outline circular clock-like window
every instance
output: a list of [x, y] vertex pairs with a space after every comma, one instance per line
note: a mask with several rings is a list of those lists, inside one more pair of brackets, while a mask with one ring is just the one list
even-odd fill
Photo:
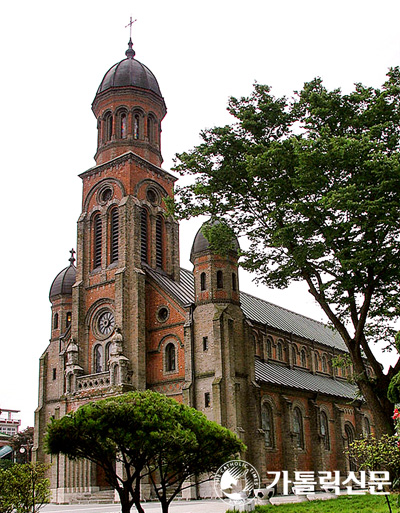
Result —
[[115, 322], [114, 314], [110, 311], [106, 311], [101, 314], [98, 318], [97, 325], [98, 330], [101, 334], [106, 336], [111, 334], [114, 330]]

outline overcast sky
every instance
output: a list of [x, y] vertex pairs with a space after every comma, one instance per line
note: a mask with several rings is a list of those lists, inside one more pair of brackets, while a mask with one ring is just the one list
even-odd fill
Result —
[[[150, 68], [157, 78], [169, 111], [163, 123], [162, 148], [165, 169], [170, 170], [174, 153], [190, 149], [199, 142], [198, 134], [202, 129], [230, 122], [226, 107], [229, 96], [248, 96], [255, 81], [272, 86], [274, 95], [290, 95], [316, 76], [321, 76], [327, 87], [350, 91], [355, 81], [378, 87], [384, 82], [388, 67], [400, 65], [400, 2], [396, 0], [335, 0], [249, 0], [245, 2], [232, 0], [155, 0], [144, 2], [121, 0], [17, 1], [2, 2], [0, 13], [1, 75], [1, 175], [2, 183], [1, 320], [3, 327], [0, 350], [0, 407], [21, 410], [22, 428], [33, 424], [37, 398], [39, 357], [47, 347], [50, 335], [50, 316], [49, 289], [56, 274], [68, 264], [69, 250], [76, 247], [76, 223], [81, 209], [81, 180], [76, 176], [94, 165], [97, 131], [91, 104], [103, 76], [112, 65], [123, 59], [129, 37], [128, 21], [131, 15], [135, 20], [132, 36], [137, 59]], [[275, 291], [259, 288], [242, 272], [240, 279], [243, 290], [319, 320], [324, 318], [304, 287], [298, 286], [285, 291]], [[191, 270], [188, 254], [199, 222], [181, 224], [181, 265]]]

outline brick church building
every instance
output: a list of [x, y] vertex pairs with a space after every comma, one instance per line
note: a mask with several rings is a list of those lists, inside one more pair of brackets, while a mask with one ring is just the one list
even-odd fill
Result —
[[[161, 167], [161, 124], [167, 110], [157, 81], [152, 72], [137, 60], [130, 40], [126, 57], [108, 70], [100, 84], [91, 107], [97, 120], [98, 141], [94, 167], [80, 174], [83, 184], [82, 211], [78, 221], [76, 261], [73, 250], [68, 265], [55, 278], [50, 289], [51, 313], [51, 340], [40, 359], [39, 402], [35, 415], [35, 460], [53, 464], [49, 470], [54, 502], [67, 502], [84, 494], [94, 494], [107, 488], [101, 473], [88, 461], [72, 462], [61, 456], [55, 458], [44, 453], [43, 442], [46, 426], [52, 417], [58, 418], [87, 402], [133, 390], [151, 389], [166, 394], [200, 410], [210, 418], [236, 432], [249, 448], [242, 457], [256, 467], [265, 484], [267, 470], [349, 470], [351, 465], [343, 451], [353, 438], [373, 431], [373, 420], [361, 399], [356, 399], [356, 388], [346, 380], [346, 371], [333, 365], [335, 357], [346, 354], [346, 348], [338, 335], [325, 325], [240, 291], [237, 251], [223, 257], [213, 253], [201, 230], [195, 235], [191, 252], [192, 271], [179, 268], [179, 225], [166, 211], [164, 199], [173, 196], [175, 177]], [[210, 484], [204, 484], [192, 493], [204, 497], [212, 495]]]

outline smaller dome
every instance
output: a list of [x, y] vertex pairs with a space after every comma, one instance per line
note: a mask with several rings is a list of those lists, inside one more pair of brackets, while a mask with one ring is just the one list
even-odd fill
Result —
[[54, 297], [58, 295], [72, 295], [72, 287], [76, 280], [76, 268], [74, 264], [73, 249], [71, 251], [70, 265], [62, 270], [58, 274], [53, 281], [50, 290], [49, 296], [50, 300]]
[[[210, 248], [210, 242], [207, 240], [202, 231], [203, 226], [209, 222], [205, 222], [202, 226], [198, 231], [194, 239], [191, 251], [190, 258], [191, 262], [193, 262], [195, 255], [209, 250]], [[236, 252], [240, 251], [240, 246], [237, 238], [233, 235], [232, 242], [232, 250]]]

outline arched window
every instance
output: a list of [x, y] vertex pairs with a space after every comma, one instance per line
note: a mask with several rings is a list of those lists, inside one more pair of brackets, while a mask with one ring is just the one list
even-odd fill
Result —
[[111, 212], [110, 235], [110, 242], [111, 246], [110, 257], [110, 263], [117, 262], [119, 257], [119, 215], [118, 208], [113, 208]]
[[237, 283], [236, 274], [234, 273], [232, 273], [232, 290], [235, 291], [237, 290]]
[[269, 338], [267, 338], [267, 343], [266, 341], [267, 349], [267, 356], [268, 358], [272, 358], [272, 340]]
[[295, 443], [298, 448], [303, 449], [304, 447], [304, 436], [303, 417], [301, 412], [299, 408], [295, 407], [293, 410], [293, 431], [295, 435]]
[[206, 273], [204, 272], [202, 272], [200, 276], [200, 290], [202, 291], [206, 290], [207, 286], [206, 285]]
[[120, 115], [120, 138], [122, 139], [126, 139], [127, 137], [127, 114], [124, 112], [123, 111]]
[[293, 346], [292, 349], [292, 359], [293, 365], [297, 365], [297, 350], [296, 346]]
[[162, 216], [158, 215], [156, 219], [156, 265], [157, 267], [162, 269], [163, 267], [163, 221]]
[[[355, 432], [353, 427], [350, 423], [346, 422], [345, 427], [345, 435], [346, 433], [345, 445], [346, 453], [350, 448], [350, 444], [354, 442], [355, 436]], [[357, 469], [356, 463], [353, 457], [348, 456], [348, 460], [349, 468], [350, 471], [356, 471]]]
[[147, 210], [143, 208], [141, 211], [141, 258], [142, 262], [148, 262], [148, 217]]
[[100, 214], [97, 214], [93, 221], [93, 242], [94, 246], [93, 251], [93, 268], [101, 267], [102, 245], [102, 222]]
[[107, 113], [105, 117], [105, 141], [110, 141], [112, 137], [113, 125], [113, 118], [111, 113]]
[[137, 140], [139, 139], [141, 135], [140, 132], [140, 118], [139, 114], [135, 113], [133, 119], [133, 138]]
[[171, 372], [176, 370], [176, 354], [175, 345], [172, 343], [168, 343], [165, 350], [165, 368], [166, 372]]
[[364, 419], [363, 428], [363, 433], [366, 438], [368, 438], [371, 434], [371, 428], [369, 419], [365, 415]]
[[323, 355], [322, 358], [322, 371], [325, 373], [327, 373], [328, 369], [327, 364], [327, 360], [325, 355]]
[[223, 287], [223, 274], [222, 270], [218, 270], [217, 273], [217, 287], [218, 289], [222, 289]]
[[327, 450], [331, 449], [330, 448], [330, 444], [329, 429], [328, 418], [325, 412], [322, 411], [320, 415], [320, 432], [323, 439], [324, 448]]
[[147, 121], [147, 129], [148, 139], [150, 143], [156, 143], [156, 128], [157, 124], [155, 119], [153, 115], [149, 115]]
[[315, 371], [318, 371], [319, 369], [319, 358], [318, 353], [314, 353], [314, 363]]
[[109, 342], [106, 344], [105, 351], [105, 357], [104, 366], [107, 371], [109, 369], [110, 351], [111, 346], [111, 342]]
[[71, 325], [72, 319], [72, 314], [71, 312], [67, 312], [66, 319], [66, 328], [67, 328]]
[[307, 361], [306, 352], [304, 348], [301, 351], [301, 366], [303, 367], [307, 367]]
[[59, 314], [57, 313], [55, 313], [53, 319], [53, 329], [58, 329], [59, 319]]
[[274, 434], [273, 423], [273, 416], [272, 409], [270, 405], [265, 402], [262, 406], [262, 428], [264, 432], [265, 440], [265, 446], [272, 448], [274, 445], [273, 432]]
[[277, 359], [279, 360], [283, 360], [283, 349], [282, 344], [279, 340], [278, 342], [277, 345]]
[[103, 350], [102, 346], [99, 344], [95, 346], [94, 351], [94, 371], [95, 373], [99, 373], [103, 371]]

